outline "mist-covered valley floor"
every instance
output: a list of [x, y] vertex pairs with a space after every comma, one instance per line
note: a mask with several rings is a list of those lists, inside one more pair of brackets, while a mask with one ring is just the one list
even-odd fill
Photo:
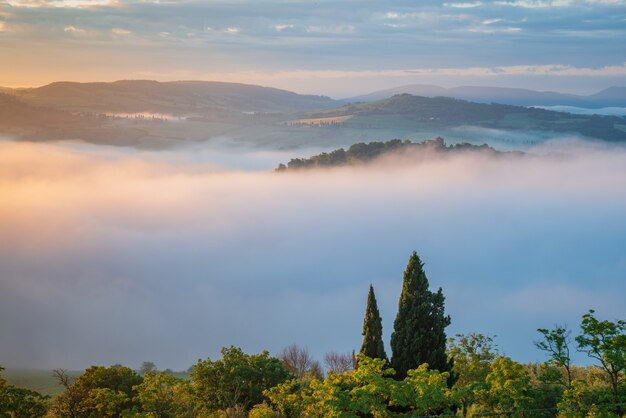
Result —
[[216, 356], [222, 346], [236, 345], [251, 353], [266, 349], [275, 354], [292, 342], [308, 347], [318, 359], [331, 350], [346, 352], [358, 348], [368, 285], [376, 287], [387, 342], [390, 335], [406, 260], [414, 249], [421, 255], [432, 288], [442, 286], [452, 322], [447, 334], [474, 332], [496, 335], [501, 351], [523, 362], [543, 359], [533, 345], [537, 328], [560, 323], [576, 327], [582, 314], [591, 308], [607, 319], [625, 317], [626, 269], [626, 149], [618, 146], [562, 139], [528, 149], [528, 155], [491, 156], [483, 153], [459, 153], [443, 158], [423, 158], [418, 165], [408, 156], [389, 156], [363, 166], [276, 173], [271, 169], [290, 158], [315, 154], [321, 150], [275, 151], [230, 147], [183, 147], [162, 152], [69, 143], [0, 142], [0, 349], [5, 367], [81, 369], [91, 364], [139, 364], [148, 358], [162, 367], [183, 370], [201, 357]]

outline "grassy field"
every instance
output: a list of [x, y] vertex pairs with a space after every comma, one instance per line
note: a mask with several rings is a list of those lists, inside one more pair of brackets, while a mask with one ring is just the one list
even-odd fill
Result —
[[[63, 392], [64, 388], [57, 381], [54, 377], [52, 370], [17, 369], [7, 369], [2, 372], [2, 375], [11, 385], [36, 391], [42, 394], [53, 397]], [[187, 372], [174, 372], [174, 377], [186, 379], [190, 377]], [[78, 377], [84, 371], [67, 371], [68, 375], [73, 378]]]

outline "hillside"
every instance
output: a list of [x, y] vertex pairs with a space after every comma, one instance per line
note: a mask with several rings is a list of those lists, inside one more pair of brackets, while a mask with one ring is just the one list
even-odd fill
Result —
[[323, 96], [302, 95], [279, 89], [235, 83], [192, 81], [161, 82], [146, 80], [124, 80], [110, 83], [94, 83], [56, 82], [39, 88], [15, 90], [18, 96], [29, 103], [79, 112], [110, 113], [133, 113], [146, 112], [161, 113], [184, 116], [212, 116], [217, 113], [222, 114], [248, 112], [287, 113], [335, 107], [342, 103]]
[[429, 85], [406, 85], [390, 89], [382, 90], [359, 96], [346, 99], [350, 103], [362, 102], [368, 102], [386, 99], [399, 94], [408, 94], [427, 97], [448, 97], [482, 103], [496, 103], [523, 106], [572, 106], [584, 108], [626, 107], [626, 87], [611, 87], [600, 92], [588, 96], [569, 94], [547, 91], [536, 91], [527, 89], [494, 87], [470, 86], [463, 86], [451, 88]]
[[345, 121], [341, 123], [342, 127], [360, 127], [364, 129], [384, 129], [392, 127], [396, 129], [403, 127], [406, 131], [417, 130], [444, 130], [453, 127], [469, 126], [518, 132], [543, 132], [551, 134], [570, 134], [614, 142], [626, 142], [626, 118], [614, 116], [578, 115], [535, 108], [508, 105], [477, 103], [443, 97], [432, 98], [402, 94], [380, 101], [347, 105], [340, 108], [306, 114], [296, 122], [331, 117], [336, 118], [343, 117]]

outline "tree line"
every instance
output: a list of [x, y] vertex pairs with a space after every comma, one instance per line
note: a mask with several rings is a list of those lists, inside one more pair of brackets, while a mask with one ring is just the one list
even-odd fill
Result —
[[[536, 347], [546, 354], [546, 361], [539, 364], [522, 364], [500, 353], [493, 336], [471, 333], [447, 338], [446, 331], [452, 320], [445, 312], [445, 298], [441, 288], [431, 291], [422, 261], [414, 251], [406, 267], [393, 331], [390, 339], [391, 357], [386, 355], [381, 318], [373, 286], [369, 288], [362, 332], [363, 340], [359, 353], [327, 353], [325, 360], [327, 373], [306, 349], [292, 344], [275, 357], [266, 352], [250, 355], [235, 347], [222, 348], [220, 359], [199, 359], [186, 377], [178, 378], [170, 371], [158, 372], [154, 363], [145, 362], [138, 372], [124, 366], [92, 366], [74, 380], [62, 369], [53, 372], [65, 391], [52, 399], [27, 389], [17, 388], [0, 377], [0, 417], [110, 417], [161, 418], [230, 417], [234, 418], [359, 417], [560, 417], [567, 418], [602, 417], [626, 417], [626, 321], [599, 320], [592, 309], [582, 316], [579, 335], [574, 337], [566, 326], [539, 329]], [[572, 364], [572, 350], [584, 351], [597, 365], [580, 367]]]

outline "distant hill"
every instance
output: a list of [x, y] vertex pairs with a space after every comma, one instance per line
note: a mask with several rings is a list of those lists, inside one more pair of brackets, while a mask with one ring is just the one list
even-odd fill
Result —
[[342, 148], [326, 153], [326, 152], [307, 158], [299, 158], [291, 159], [286, 165], [281, 163], [275, 171], [279, 172], [318, 168], [326, 168], [365, 164], [387, 155], [403, 155], [413, 162], [419, 161], [416, 157], [431, 158], [435, 155], [439, 156], [461, 152], [481, 152], [496, 155], [502, 153], [487, 145], [474, 145], [466, 143], [447, 146], [443, 138], [438, 137], [433, 139], [417, 143], [405, 140], [396, 139], [384, 142], [357, 143], [352, 145], [346, 150]]
[[538, 91], [516, 88], [487, 87], [473, 86], [463, 86], [452, 88], [428, 85], [406, 85], [390, 89], [377, 91], [369, 94], [346, 99], [347, 102], [369, 102], [388, 98], [400, 94], [408, 94], [427, 97], [448, 97], [482, 103], [496, 103], [523, 106], [572, 106], [586, 108], [621, 107], [626, 107], [626, 87], [611, 87], [595, 94], [586, 96], [577, 95], [546, 91]]
[[146, 80], [124, 80], [108, 83], [100, 82], [88, 83], [66, 82], [57, 82], [37, 88], [15, 90], [15, 94], [28, 103], [78, 112], [109, 113], [131, 113], [148, 112], [187, 116], [210, 116], [241, 113], [266, 112], [288, 113], [335, 107], [343, 103], [323, 96], [302, 95], [280, 89], [235, 83], [192, 81], [161, 82]]
[[401, 93], [390, 98], [373, 102], [352, 104], [335, 109], [310, 113], [295, 122], [313, 120], [341, 120], [340, 127], [360, 127], [364, 129], [385, 129], [392, 126], [396, 128], [403, 127], [406, 131], [415, 130], [443, 130], [452, 127], [470, 126], [519, 132], [544, 132], [566, 134], [577, 134], [582, 136], [616, 142], [626, 142], [626, 118], [615, 116], [581, 115], [511, 105], [478, 103], [457, 99], [442, 97], [431, 98]]

